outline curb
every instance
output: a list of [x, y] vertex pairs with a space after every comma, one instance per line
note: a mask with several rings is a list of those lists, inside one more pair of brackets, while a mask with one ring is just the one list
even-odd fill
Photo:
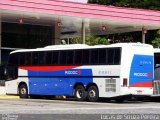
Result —
[[20, 99], [20, 97], [18, 96], [10, 96], [4, 95], [0, 95], [0, 99]]
[[66, 99], [66, 96], [57, 96], [54, 98], [59, 99]]
[[[0, 95], [0, 99], [20, 99], [20, 97], [18, 96], [5, 95]], [[59, 99], [63, 100], [66, 99], [66, 96], [57, 96], [54, 98], [61, 100]]]

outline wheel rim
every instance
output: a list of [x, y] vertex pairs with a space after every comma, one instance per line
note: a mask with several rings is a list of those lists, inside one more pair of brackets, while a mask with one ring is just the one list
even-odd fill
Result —
[[89, 91], [89, 96], [92, 98], [96, 97], [96, 92], [94, 90], [90, 90], [92, 91]]
[[21, 94], [25, 95], [26, 93], [26, 89], [24, 88], [23, 87], [20, 91]]
[[82, 98], [83, 94], [83, 91], [80, 89], [78, 89], [76, 93], [77, 98]]

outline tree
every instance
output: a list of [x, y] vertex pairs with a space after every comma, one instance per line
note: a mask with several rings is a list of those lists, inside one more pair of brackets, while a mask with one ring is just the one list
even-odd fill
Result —
[[[91, 35], [87, 35], [89, 36], [86, 36], [86, 44], [89, 45], [96, 45], [101, 44], [105, 45], [110, 44], [108, 39], [107, 39], [104, 37], [96, 37]], [[81, 37], [75, 37], [77, 38], [73, 38], [71, 41], [72, 44], [82, 43], [82, 41]]]
[[158, 32], [157, 31], [157, 36], [155, 38], [152, 42], [152, 45], [157, 48], [160, 48], [160, 33]]
[[106, 5], [110, 5], [122, 7], [127, 7], [136, 8], [149, 9], [156, 10], [160, 10], [160, 0], [89, 0], [89, 3], [99, 4]]

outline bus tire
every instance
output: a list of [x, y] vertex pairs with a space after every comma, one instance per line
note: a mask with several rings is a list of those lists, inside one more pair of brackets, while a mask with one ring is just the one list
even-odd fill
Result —
[[97, 87], [95, 86], [90, 86], [88, 89], [87, 94], [87, 98], [89, 102], [94, 102], [98, 101], [99, 97], [99, 93]]
[[86, 93], [85, 88], [81, 85], [77, 85], [79, 86], [76, 86], [74, 94], [74, 97], [79, 101], [84, 101], [86, 98]]
[[20, 98], [28, 98], [28, 90], [27, 85], [23, 84], [21, 86], [20, 84], [19, 90], [19, 94]]

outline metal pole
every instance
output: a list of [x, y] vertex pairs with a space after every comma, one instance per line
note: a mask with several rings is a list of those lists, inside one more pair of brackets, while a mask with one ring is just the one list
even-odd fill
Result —
[[82, 21], [82, 40], [83, 42], [81, 43], [85, 44], [85, 23], [86, 22]]
[[142, 29], [142, 43], [145, 43], [145, 37], [146, 31], [144, 27]]
[[68, 38], [67, 43], [68, 45], [70, 41], [70, 38]]

